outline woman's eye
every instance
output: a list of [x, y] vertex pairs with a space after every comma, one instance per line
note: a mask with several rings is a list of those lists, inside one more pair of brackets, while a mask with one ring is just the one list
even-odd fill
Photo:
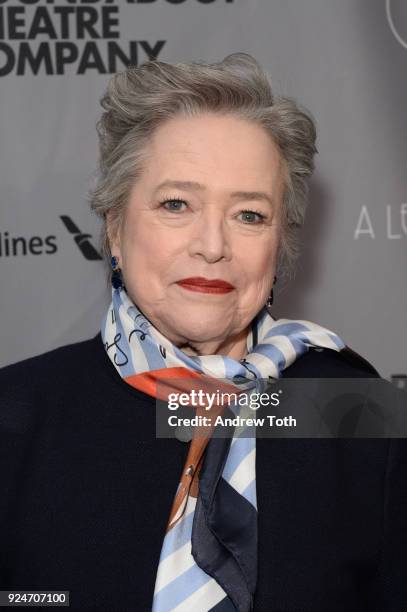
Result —
[[[186, 203], [185, 201], [177, 199], [169, 199], [161, 202], [160, 203], [161, 207], [171, 212], [177, 212], [181, 210], [182, 210], [181, 205]], [[168, 204], [171, 206], [166, 206]], [[175, 206], [171, 205], [175, 204]]]
[[[239, 215], [243, 215], [242, 223], [253, 225], [258, 225], [263, 223], [266, 216], [261, 213], [257, 211], [248, 210], [244, 210], [239, 213]], [[177, 198], [171, 198], [160, 202], [160, 207], [161, 207], [170, 212], [178, 213], [186, 210], [181, 207], [184, 205], [187, 207], [188, 205], [185, 201]]]
[[[239, 214], [243, 215], [243, 222], [247, 224], [254, 224], [252, 225], [264, 223], [263, 222], [266, 217], [262, 214], [258, 212], [249, 210], [244, 210]], [[256, 218], [257, 216], [257, 220], [256, 222]]]

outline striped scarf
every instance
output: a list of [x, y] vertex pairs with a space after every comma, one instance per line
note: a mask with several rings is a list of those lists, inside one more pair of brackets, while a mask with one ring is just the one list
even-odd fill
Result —
[[[209, 612], [249, 612], [252, 608], [257, 579], [257, 512], [255, 460], [256, 456], [256, 438], [236, 429], [231, 437], [223, 439], [206, 435], [192, 438], [186, 460], [175, 495], [159, 559], [152, 608], [153, 612]], [[265, 306], [253, 319], [247, 339], [247, 355], [239, 361], [220, 355], [190, 356], [175, 346], [156, 329], [122, 288], [112, 289], [112, 302], [103, 321], [101, 332], [106, 352], [121, 377], [130, 385], [154, 397], [166, 400], [169, 392], [189, 391], [195, 384], [201, 389], [217, 389], [249, 392], [258, 391], [262, 381], [280, 378], [282, 371], [314, 345], [340, 351], [345, 347], [343, 341], [330, 330], [308, 321], [281, 319], [275, 320]], [[241, 409], [233, 405], [227, 407], [236, 415]]]

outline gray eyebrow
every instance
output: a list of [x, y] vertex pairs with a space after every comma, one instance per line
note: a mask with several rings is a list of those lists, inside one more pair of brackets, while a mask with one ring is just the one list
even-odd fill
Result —
[[[167, 187], [172, 187], [186, 190], [205, 191], [205, 186], [197, 182], [191, 181], [165, 180], [156, 187], [155, 191]], [[275, 206], [273, 200], [267, 192], [257, 191], [237, 191], [231, 193], [230, 196], [234, 199], [244, 199], [249, 201], [258, 200], [263, 200], [268, 202], [271, 206]]]

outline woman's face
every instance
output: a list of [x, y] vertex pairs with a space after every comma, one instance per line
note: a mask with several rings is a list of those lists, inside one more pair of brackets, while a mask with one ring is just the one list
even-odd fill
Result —
[[[234, 343], [245, 341], [250, 322], [264, 305], [272, 288], [281, 229], [281, 204], [283, 193], [283, 168], [281, 155], [269, 136], [261, 127], [240, 118], [205, 114], [196, 117], [170, 119], [155, 131], [148, 148], [148, 158], [141, 177], [132, 188], [119, 233], [110, 240], [112, 254], [118, 258], [128, 294], [154, 326], [172, 342], [190, 354], [233, 354]], [[202, 292], [177, 284], [187, 277], [203, 277], [207, 279], [222, 279], [233, 286], [232, 290], [220, 293]]]

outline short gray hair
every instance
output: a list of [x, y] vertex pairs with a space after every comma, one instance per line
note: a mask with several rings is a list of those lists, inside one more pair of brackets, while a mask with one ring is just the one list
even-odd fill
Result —
[[316, 130], [314, 118], [292, 98], [274, 95], [269, 75], [251, 55], [241, 52], [230, 54], [218, 63], [191, 62], [171, 64], [157, 60], [147, 61], [136, 67], [131, 66], [113, 75], [100, 102], [104, 111], [96, 125], [99, 141], [99, 161], [95, 187], [89, 191], [90, 206], [102, 220], [101, 247], [110, 269], [110, 251], [105, 214], [109, 211], [112, 231], [117, 231], [132, 187], [142, 173], [148, 143], [155, 129], [166, 120], [178, 116], [194, 116], [207, 112], [232, 115], [255, 122], [266, 130], [279, 148], [285, 167], [281, 242], [279, 251], [278, 274], [291, 274], [299, 252], [299, 228], [303, 225], [308, 195], [308, 180], [314, 169]]

